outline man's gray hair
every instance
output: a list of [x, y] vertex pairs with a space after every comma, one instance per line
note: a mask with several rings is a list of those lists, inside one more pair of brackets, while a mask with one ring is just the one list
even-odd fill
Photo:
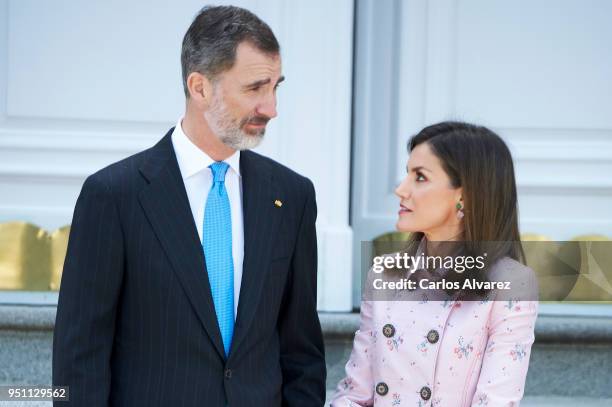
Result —
[[280, 54], [280, 46], [270, 27], [253, 13], [245, 9], [232, 6], [206, 6], [197, 15], [183, 38], [181, 54], [182, 77], [184, 90], [186, 98], [190, 97], [187, 85], [187, 77], [193, 72], [198, 72], [214, 82], [219, 74], [231, 68], [235, 64], [236, 49], [241, 42], [246, 41], [265, 54], [276, 55]]

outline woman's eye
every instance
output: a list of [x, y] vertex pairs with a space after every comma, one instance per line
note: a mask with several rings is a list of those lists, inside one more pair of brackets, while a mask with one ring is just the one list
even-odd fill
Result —
[[418, 173], [416, 175], [416, 181], [419, 182], [425, 181], [427, 179], [422, 175], [424, 174]]

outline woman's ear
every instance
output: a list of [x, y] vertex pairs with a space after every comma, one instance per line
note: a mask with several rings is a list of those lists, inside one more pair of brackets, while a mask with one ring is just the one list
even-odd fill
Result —
[[455, 204], [460, 203], [463, 208], [464, 206], [463, 195], [463, 191], [462, 187], [460, 187], [456, 189], [455, 196]]

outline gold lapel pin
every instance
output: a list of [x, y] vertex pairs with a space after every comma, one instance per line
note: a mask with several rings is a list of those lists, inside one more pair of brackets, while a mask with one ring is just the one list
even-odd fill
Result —
[[276, 206], [280, 208], [281, 206], [282, 208], [282, 201], [281, 201], [277, 199], [277, 200], [274, 201], [274, 203]]

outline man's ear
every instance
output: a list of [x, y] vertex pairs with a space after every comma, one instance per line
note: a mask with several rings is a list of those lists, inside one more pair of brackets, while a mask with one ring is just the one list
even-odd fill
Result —
[[187, 86], [190, 96], [191, 101], [197, 105], [203, 107], [207, 107], [211, 100], [212, 92], [212, 85], [207, 77], [198, 72], [193, 72], [188, 75], [187, 82]]

